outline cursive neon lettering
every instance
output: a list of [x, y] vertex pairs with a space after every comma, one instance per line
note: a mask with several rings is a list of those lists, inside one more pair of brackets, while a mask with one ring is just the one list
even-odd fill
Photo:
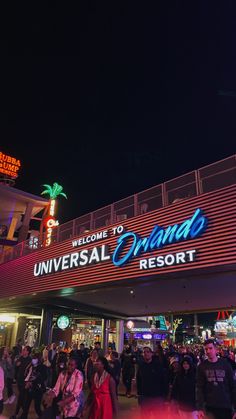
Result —
[[165, 229], [157, 225], [153, 229], [149, 237], [142, 238], [137, 234], [133, 232], [127, 232], [119, 237], [117, 241], [117, 246], [113, 254], [113, 263], [117, 266], [122, 266], [130, 260], [138, 256], [144, 252], [150, 252], [156, 249], [159, 249], [166, 245], [185, 240], [194, 239], [203, 234], [207, 227], [207, 219], [203, 214], [202, 210], [199, 207], [194, 213], [192, 217], [186, 220], [182, 223], [169, 226]]

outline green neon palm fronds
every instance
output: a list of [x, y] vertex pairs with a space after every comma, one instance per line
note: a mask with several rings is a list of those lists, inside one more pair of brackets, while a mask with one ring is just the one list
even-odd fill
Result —
[[41, 195], [48, 194], [49, 194], [50, 198], [52, 194], [52, 187], [50, 185], [46, 184], [42, 185], [46, 188], [41, 194]]
[[62, 192], [62, 193], [59, 194], [61, 195], [67, 199], [67, 195], [66, 194]]
[[42, 185], [46, 188], [41, 194], [42, 195], [48, 194], [51, 200], [52, 199], [56, 199], [57, 197], [57, 196], [61, 195], [67, 199], [67, 198], [66, 194], [62, 192], [63, 188], [62, 186], [55, 182], [54, 184], [53, 182], [53, 186], [46, 184]]

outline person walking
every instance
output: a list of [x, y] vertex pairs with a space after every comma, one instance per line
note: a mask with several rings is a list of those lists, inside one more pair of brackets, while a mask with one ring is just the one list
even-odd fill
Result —
[[31, 364], [31, 360], [32, 360], [30, 356], [31, 352], [31, 347], [27, 346], [25, 346], [22, 350], [22, 352], [20, 358], [16, 360], [16, 365], [18, 369], [16, 378], [18, 390], [18, 396], [16, 408], [15, 415], [12, 416], [11, 419], [15, 419], [19, 412], [22, 407], [22, 411], [23, 410], [25, 399], [26, 394], [25, 391], [25, 374], [27, 367]]
[[94, 349], [96, 349], [98, 353], [99, 358], [100, 357], [104, 357], [104, 351], [101, 347], [101, 343], [98, 341], [96, 341], [94, 345]]
[[196, 371], [193, 362], [192, 358], [189, 356], [185, 356], [181, 362], [181, 368], [175, 379], [173, 386], [173, 393], [175, 394], [178, 405], [178, 412], [181, 419], [197, 419], [196, 402], [195, 398], [196, 382]]
[[116, 392], [116, 385], [114, 380], [109, 372], [109, 367], [107, 359], [104, 357], [98, 357], [95, 366], [96, 371], [93, 377], [92, 386], [91, 391], [86, 402], [84, 411], [85, 415], [89, 410], [88, 419], [112, 419], [117, 416], [118, 406]]
[[4, 401], [4, 404], [11, 404], [15, 402], [16, 397], [13, 391], [14, 368], [14, 366], [11, 358], [7, 348], [5, 347], [1, 347], [0, 350], [0, 365], [3, 369], [4, 371], [4, 375], [5, 385], [7, 389], [7, 400]]
[[88, 350], [82, 342], [80, 345], [80, 349], [78, 351], [78, 361], [80, 364], [83, 371], [84, 371], [85, 364], [88, 357], [89, 357]]
[[47, 373], [47, 377], [46, 384], [48, 386], [50, 386], [51, 382], [51, 364], [48, 357], [50, 348], [50, 345], [46, 345], [48, 346], [45, 346], [42, 353], [42, 357], [43, 365], [45, 365]]
[[77, 344], [73, 344], [72, 349], [69, 355], [69, 358], [73, 359], [72, 358], [76, 360], [77, 365], [77, 369], [80, 369], [78, 370], [83, 371], [83, 367], [81, 358], [80, 353], [78, 349], [78, 348]]
[[121, 362], [122, 374], [122, 380], [124, 385], [126, 389], [126, 395], [128, 398], [131, 397], [131, 393], [132, 381], [135, 375], [135, 358], [132, 352], [131, 347], [129, 344], [124, 350], [120, 358]]
[[110, 373], [114, 379], [116, 384], [116, 393], [118, 397], [118, 386], [120, 382], [121, 366], [121, 364], [119, 358], [118, 352], [114, 351], [112, 351], [110, 357], [109, 365], [110, 369]]
[[92, 378], [94, 374], [95, 370], [94, 371], [94, 366], [96, 362], [98, 357], [98, 353], [96, 349], [93, 349], [90, 354], [90, 356], [87, 360], [85, 366], [85, 383], [87, 383], [90, 390], [91, 390], [92, 384]]
[[165, 375], [163, 367], [158, 360], [153, 359], [153, 353], [150, 347], [143, 347], [143, 362], [139, 364], [137, 374], [137, 388], [138, 402], [140, 406], [142, 415], [145, 418], [149, 417], [149, 415], [154, 414], [154, 415], [161, 410], [163, 410], [164, 400], [167, 391], [167, 387], [165, 379]]
[[42, 362], [41, 353], [35, 353], [32, 358], [31, 364], [26, 368], [25, 375], [26, 373], [25, 382], [25, 396], [23, 408], [23, 412], [20, 419], [27, 419], [29, 410], [32, 400], [34, 400], [34, 405], [36, 413], [40, 418], [42, 413], [41, 408], [42, 397], [46, 390], [46, 385], [45, 385], [47, 378], [47, 368]]
[[50, 348], [48, 351], [48, 361], [50, 364], [50, 368], [49, 385], [53, 387], [57, 379], [56, 365], [57, 361], [57, 357], [58, 353], [57, 352], [57, 348], [55, 343], [52, 343]]
[[80, 407], [80, 397], [82, 392], [83, 384], [83, 376], [82, 372], [76, 369], [76, 359], [71, 358], [68, 363], [66, 370], [60, 373], [56, 383], [54, 387], [48, 394], [49, 399], [53, 399], [58, 397], [59, 393], [62, 392], [62, 399], [58, 402], [58, 406], [63, 415], [63, 418], [68, 419], [72, 419], [77, 417], [77, 414]]
[[215, 419], [236, 419], [236, 413], [233, 412], [233, 407], [236, 408], [236, 385], [233, 376], [233, 371], [230, 365], [226, 360], [217, 357], [217, 352], [215, 343], [211, 338], [204, 343], [207, 360], [203, 361], [197, 368], [196, 399], [198, 414], [198, 418], [202, 419], [206, 417], [212, 417]]

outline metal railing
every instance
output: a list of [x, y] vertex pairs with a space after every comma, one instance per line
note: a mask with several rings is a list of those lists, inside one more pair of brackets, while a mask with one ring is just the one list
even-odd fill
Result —
[[[213, 191], [236, 183], [236, 154], [227, 158], [188, 173], [171, 180], [128, 197], [90, 213], [77, 218], [61, 225], [54, 229], [51, 244], [59, 242], [85, 234], [89, 231], [97, 229], [105, 228], [112, 224], [125, 221], [127, 219], [170, 205], [174, 204], [182, 200], [188, 199], [197, 195]], [[38, 250], [44, 246], [44, 239], [32, 242], [32, 239], [22, 242], [11, 248], [5, 249], [0, 255], [0, 263], [6, 262]]]

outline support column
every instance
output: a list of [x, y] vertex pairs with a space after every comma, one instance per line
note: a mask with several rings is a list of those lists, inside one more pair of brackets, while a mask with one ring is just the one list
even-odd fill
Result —
[[124, 345], [124, 321], [122, 320], [118, 320], [120, 321], [116, 321], [116, 351], [120, 354], [122, 353]]
[[15, 346], [17, 340], [18, 326], [19, 322], [18, 324], [18, 314], [16, 317], [16, 320], [13, 326], [12, 334], [11, 338], [10, 347], [13, 348], [11, 347]]
[[53, 315], [52, 311], [46, 308], [42, 308], [42, 311], [40, 328], [39, 345], [46, 345], [51, 343], [52, 335], [52, 329]]
[[33, 203], [29, 202], [27, 205], [26, 210], [24, 216], [23, 223], [19, 231], [19, 233], [18, 242], [25, 241], [27, 238], [28, 233], [29, 229], [29, 226], [32, 214], [33, 207]]
[[14, 238], [14, 234], [16, 229], [16, 224], [17, 226], [18, 219], [17, 217], [13, 217], [10, 224], [8, 231], [7, 238], [7, 240], [12, 240]]
[[106, 319], [102, 319], [102, 339], [101, 346], [104, 351], [104, 353], [105, 355], [108, 349], [108, 342], [109, 334], [110, 320]]

